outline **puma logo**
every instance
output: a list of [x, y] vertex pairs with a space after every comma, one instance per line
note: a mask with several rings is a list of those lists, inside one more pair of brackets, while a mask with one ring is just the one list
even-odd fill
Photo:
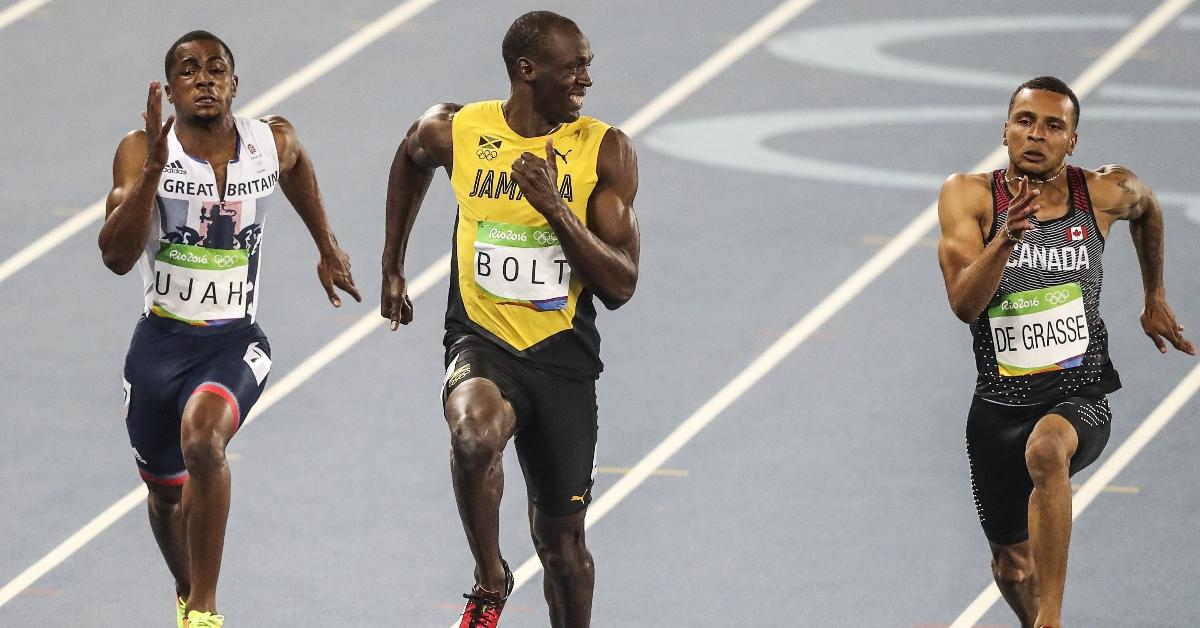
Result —
[[566, 153], [562, 153], [555, 148], [553, 151], [557, 156], [563, 160], [564, 164], [568, 164], [567, 157], [568, 154], [574, 150], [570, 148]]

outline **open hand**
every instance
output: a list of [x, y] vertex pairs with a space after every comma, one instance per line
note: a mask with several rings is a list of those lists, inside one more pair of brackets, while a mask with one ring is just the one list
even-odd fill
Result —
[[161, 84], [157, 81], [152, 81], [149, 85], [146, 108], [142, 115], [145, 122], [145, 128], [148, 144], [147, 162], [161, 169], [165, 165], [168, 155], [168, 147], [167, 137], [175, 119], [173, 113], [164, 124], [161, 119], [162, 109], [162, 91]]
[[1141, 314], [1141, 322], [1144, 332], [1153, 342], [1160, 352], [1165, 354], [1168, 350], [1167, 341], [1176, 349], [1190, 355], [1196, 355], [1196, 349], [1192, 342], [1184, 338], [1182, 334], [1184, 327], [1177, 322], [1171, 309], [1162, 297], [1156, 297], [1148, 300]]

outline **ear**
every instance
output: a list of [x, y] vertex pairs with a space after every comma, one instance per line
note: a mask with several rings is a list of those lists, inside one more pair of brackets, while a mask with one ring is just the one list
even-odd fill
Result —
[[531, 81], [535, 78], [536, 72], [533, 61], [526, 57], [519, 57], [516, 63], [517, 74], [523, 81]]
[[232, 78], [232, 83], [231, 98], [236, 98], [237, 94], [238, 81], [238, 77], [235, 73]]
[[1008, 144], [1007, 140], [1008, 122], [1006, 121], [1003, 128], [1002, 135], [1002, 145], [1007, 146]]
[[173, 105], [174, 103], [172, 90], [169, 83], [163, 83], [163, 90], [169, 103]]
[[1076, 145], [1078, 137], [1077, 133], [1073, 133], [1068, 145], [1067, 150], [1067, 155], [1073, 155]]

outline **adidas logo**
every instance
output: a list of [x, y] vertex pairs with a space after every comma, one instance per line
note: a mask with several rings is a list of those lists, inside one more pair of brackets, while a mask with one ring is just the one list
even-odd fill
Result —
[[180, 160], [176, 160], [166, 165], [163, 169], [163, 173], [185, 175], [188, 174]]

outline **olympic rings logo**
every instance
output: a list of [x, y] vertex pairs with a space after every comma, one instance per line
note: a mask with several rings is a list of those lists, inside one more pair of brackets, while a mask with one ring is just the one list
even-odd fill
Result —
[[498, 151], [489, 149], [479, 148], [476, 153], [478, 158], [483, 159], [490, 161], [494, 159], [498, 156]]
[[1051, 304], [1058, 305], [1067, 302], [1070, 298], [1070, 292], [1067, 290], [1059, 290], [1045, 293], [1045, 297]]
[[555, 234], [551, 232], [540, 231], [534, 233], [534, 238], [537, 243], [546, 246], [550, 246], [559, 244], [559, 240]]
[[240, 257], [232, 255], [214, 255], [213, 262], [217, 267], [224, 269], [230, 268], [237, 265]]

